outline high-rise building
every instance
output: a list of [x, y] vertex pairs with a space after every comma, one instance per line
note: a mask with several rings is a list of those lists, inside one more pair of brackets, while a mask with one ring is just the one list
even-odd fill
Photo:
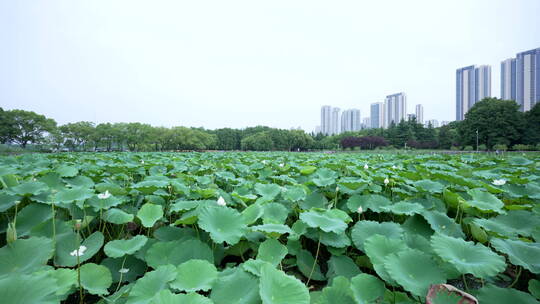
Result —
[[384, 125], [384, 106], [382, 102], [375, 102], [377, 103], [372, 103], [370, 107], [370, 124], [371, 128], [382, 128]]
[[357, 131], [361, 129], [360, 118], [360, 110], [356, 109], [354, 109], [344, 110], [341, 116], [341, 132], [346, 132]]
[[331, 111], [331, 115], [330, 134], [328, 135], [335, 135], [340, 133], [339, 124], [340, 108], [334, 107]]
[[406, 112], [407, 106], [405, 93], [401, 92], [396, 94], [388, 95], [385, 100], [384, 105], [384, 122], [383, 124], [385, 128], [388, 128], [392, 123], [397, 124], [402, 120], [406, 120]]
[[415, 107], [415, 111], [416, 119], [417, 123], [423, 124], [424, 113], [424, 109], [422, 104], [417, 104]]
[[508, 100], [516, 100], [516, 58], [510, 58], [501, 62], [501, 83], [500, 81], [501, 89], [501, 99]]
[[331, 133], [331, 121], [332, 107], [328, 105], [326, 105], [321, 107], [321, 116], [320, 133], [324, 134], [325, 135], [330, 135]]
[[365, 117], [364, 119], [363, 117], [362, 129], [367, 129], [371, 128], [371, 118], [369, 117]]
[[412, 121], [410, 120], [416, 119], [416, 114], [410, 113], [408, 114], [407, 115], [407, 121]]
[[441, 127], [449, 124], [451, 122], [449, 121], [444, 120], [440, 122], [442, 123], [440, 125]]
[[471, 66], [465, 67], [456, 70], [456, 120], [460, 121], [464, 119], [465, 115], [474, 104], [482, 99], [491, 95], [491, 67], [487, 65], [480, 66], [476, 66]]
[[536, 103], [540, 102], [540, 48], [535, 49], [523, 52], [517, 54], [516, 59], [516, 101], [520, 106], [520, 111], [529, 111]]
[[432, 127], [435, 128], [439, 127], [439, 123], [438, 120], [434, 119], [430, 120], [427, 120], [424, 124], [425, 127], [427, 128], [431, 124]]

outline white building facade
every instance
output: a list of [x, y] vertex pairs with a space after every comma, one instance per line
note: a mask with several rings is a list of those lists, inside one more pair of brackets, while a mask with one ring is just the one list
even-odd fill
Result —
[[383, 127], [388, 128], [392, 123], [397, 124], [402, 120], [407, 120], [406, 114], [407, 104], [406, 97], [405, 93], [401, 92], [396, 94], [388, 95], [385, 100], [384, 104]]
[[415, 107], [415, 111], [416, 119], [417, 123], [423, 124], [424, 122], [424, 108], [422, 104], [417, 104]]

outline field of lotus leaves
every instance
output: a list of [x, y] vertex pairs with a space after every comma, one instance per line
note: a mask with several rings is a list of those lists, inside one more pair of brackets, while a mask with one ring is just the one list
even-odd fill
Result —
[[0, 156], [0, 303], [181, 303], [202, 304], [413, 303], [451, 304], [462, 303], [516, 304], [540, 302], [540, 154], [483, 155], [320, 153], [195, 153], [126, 153], [32, 154], [17, 156]]

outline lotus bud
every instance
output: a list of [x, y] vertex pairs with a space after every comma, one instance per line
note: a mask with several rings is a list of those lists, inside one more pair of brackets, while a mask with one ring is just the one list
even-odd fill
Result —
[[77, 219], [76, 221], [75, 219], [75, 223], [74, 226], [76, 230], [80, 230], [82, 226], [82, 221], [81, 219]]
[[8, 227], [6, 233], [6, 240], [8, 244], [9, 244], [17, 240], [17, 234], [15, 225], [12, 223], [8, 223]]
[[389, 184], [389, 179], [387, 178], [384, 179], [384, 184], [387, 185]]
[[217, 203], [216, 201], [217, 205], [222, 206], [226, 206], [226, 202], [222, 196], [220, 196], [217, 201]]
[[363, 211], [363, 210], [362, 206], [359, 206], [357, 210], [357, 211], [360, 215]]
[[368, 164], [365, 164], [364, 167], [364, 169], [367, 169], [365, 170], [369, 169], [369, 168]]

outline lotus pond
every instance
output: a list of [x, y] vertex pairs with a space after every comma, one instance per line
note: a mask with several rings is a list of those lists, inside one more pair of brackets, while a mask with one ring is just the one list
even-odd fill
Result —
[[540, 154], [492, 156], [487, 155], [267, 153], [68, 153], [0, 156], [0, 303], [211, 303], [222, 304], [281, 303], [285, 304], [324, 303], [480, 303], [501, 304], [540, 303]]

